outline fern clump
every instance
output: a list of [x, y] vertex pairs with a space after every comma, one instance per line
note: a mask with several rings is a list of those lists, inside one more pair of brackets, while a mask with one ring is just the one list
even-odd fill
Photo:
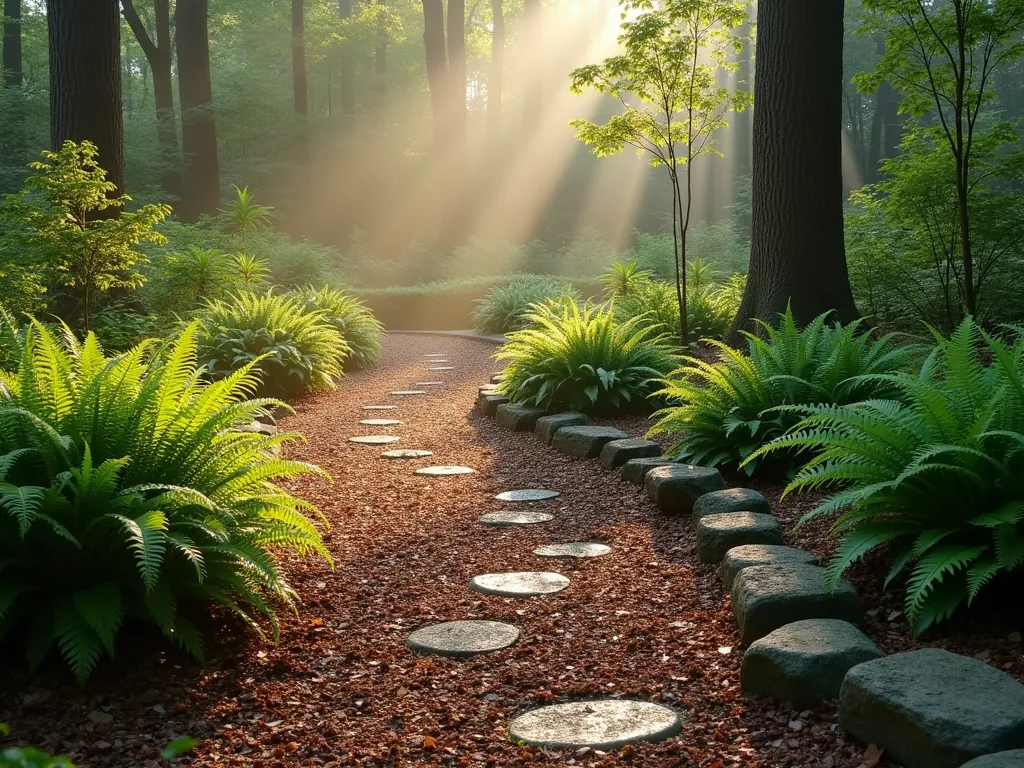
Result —
[[240, 429], [281, 402], [249, 399], [260, 382], [253, 362], [222, 380], [208, 384], [196, 363], [197, 324], [189, 325], [176, 340], [159, 347], [148, 341], [119, 356], [106, 359], [93, 333], [80, 344], [65, 327], [62, 338], [35, 322], [26, 330], [17, 371], [0, 374], [0, 640], [15, 629], [27, 638], [26, 656], [30, 669], [38, 666], [55, 646], [83, 684], [103, 655], [114, 656], [117, 634], [128, 616], [149, 622], [198, 659], [203, 659], [202, 638], [189, 617], [190, 608], [213, 602], [237, 614], [259, 632], [264, 620], [276, 636], [275, 600], [290, 606], [295, 598], [272, 553], [279, 548], [329, 558], [317, 529], [306, 514], [316, 509], [283, 490], [275, 481], [321, 470], [312, 465], [275, 458], [276, 447], [296, 439], [296, 434], [265, 435]]
[[362, 368], [378, 363], [382, 354], [381, 341], [384, 331], [383, 325], [364, 302], [352, 296], [328, 287], [318, 290], [309, 286], [295, 291], [295, 295], [303, 302], [308, 311], [322, 311], [324, 319], [338, 331], [350, 349], [344, 361], [347, 368]]
[[493, 287], [485, 297], [477, 302], [477, 306], [472, 315], [475, 330], [482, 334], [503, 334], [524, 329], [529, 325], [528, 315], [536, 304], [561, 301], [567, 297], [574, 301], [579, 300], [579, 295], [566, 280], [547, 276], [521, 275], [512, 277], [508, 282]]
[[262, 388], [271, 394], [299, 395], [313, 389], [332, 388], [342, 373], [342, 361], [352, 350], [324, 311], [310, 309], [300, 297], [243, 292], [226, 301], [210, 302], [202, 313], [203, 331], [199, 340], [199, 360], [213, 378], [223, 378], [252, 363], [261, 374]]
[[[818, 403], [847, 404], [891, 392], [891, 381], [876, 377], [908, 366], [919, 353], [914, 345], [898, 345], [892, 335], [876, 339], [857, 322], [845, 326], [828, 323], [828, 313], [817, 317], [803, 329], [798, 328], [791, 312], [786, 310], [777, 329], [763, 324], [764, 337], [746, 333], [747, 354], [720, 342], [710, 342], [721, 354], [717, 363], [686, 356], [684, 366], [666, 380], [660, 394], [676, 404], [660, 412], [661, 419], [650, 433], [681, 435], [669, 452], [693, 463], [715, 467], [736, 468], [742, 464], [751, 475], [760, 465], [761, 454], [751, 457], [757, 449], [785, 433], [799, 418], [784, 406]], [[776, 455], [786, 466], [792, 462], [792, 455]]]
[[[841, 406], [818, 405], [793, 407], [789, 412], [802, 418], [787, 434], [756, 452], [750, 460], [779, 451], [812, 451], [817, 455], [796, 475], [787, 492], [831, 487], [834, 493], [803, 519], [838, 513], [835, 529], [842, 541], [827, 573], [833, 586], [850, 565], [878, 546], [886, 545], [893, 562], [885, 585], [909, 569], [905, 609], [915, 634], [948, 617], [966, 600], [969, 605], [997, 574], [1024, 566], [1024, 339], [1010, 344], [983, 333], [967, 318], [949, 340], [941, 339], [918, 374], [890, 373], [874, 379], [897, 396]], [[992, 360], [987, 366], [979, 353]]]
[[641, 327], [638, 317], [619, 324], [610, 308], [589, 305], [581, 307], [570, 300], [558, 304], [536, 305], [526, 317], [532, 327], [511, 334], [510, 339], [494, 356], [507, 362], [501, 389], [515, 401], [550, 410], [563, 409], [588, 412], [612, 412], [646, 409], [648, 398], [658, 386], [658, 380], [672, 370], [677, 361], [664, 344], [664, 338], [649, 327]]

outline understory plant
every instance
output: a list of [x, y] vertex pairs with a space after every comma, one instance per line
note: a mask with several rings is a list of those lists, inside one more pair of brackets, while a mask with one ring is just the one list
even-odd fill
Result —
[[483, 299], [479, 300], [472, 316], [474, 327], [480, 334], [502, 334], [523, 329], [530, 323], [527, 316], [538, 303], [557, 301], [566, 296], [578, 301], [579, 296], [567, 281], [555, 277], [532, 275], [513, 276], [505, 283], [493, 287]]
[[893, 391], [897, 397], [836, 406], [808, 405], [788, 409], [801, 419], [788, 433], [756, 452], [749, 461], [778, 452], [802, 451], [813, 455], [785, 492], [829, 488], [832, 493], [803, 519], [839, 514], [834, 529], [842, 541], [826, 573], [833, 588], [848, 567], [874, 549], [885, 546], [892, 562], [885, 586], [909, 570], [905, 603], [906, 614], [915, 634], [947, 618], [966, 600], [969, 605], [997, 575], [1024, 566], [1024, 342], [1020, 335], [1010, 343], [983, 333], [970, 317], [947, 340], [936, 334], [937, 346], [917, 374], [898, 372], [871, 377], [871, 384]]
[[326, 286], [318, 290], [311, 286], [296, 290], [295, 294], [304, 305], [307, 311], [319, 311], [323, 313], [323, 318], [339, 332], [350, 349], [344, 360], [345, 368], [363, 368], [379, 362], [382, 350], [381, 344], [384, 328], [367, 305], [361, 300], [341, 291]]
[[225, 301], [210, 302], [202, 314], [203, 330], [199, 338], [199, 360], [213, 378], [224, 378], [252, 363], [260, 373], [263, 390], [270, 393], [298, 396], [311, 389], [332, 388], [342, 373], [342, 361], [350, 352], [350, 348], [324, 311], [309, 309], [302, 298], [264, 293], [241, 292]]
[[678, 362], [666, 345], [664, 337], [651, 328], [642, 326], [638, 317], [618, 323], [610, 307], [589, 305], [581, 307], [573, 301], [536, 306], [525, 316], [531, 327], [511, 334], [510, 339], [494, 356], [507, 362], [501, 389], [514, 401], [549, 410], [562, 409], [586, 412], [615, 412], [648, 408], [647, 399], [658, 387], [658, 383]]
[[220, 381], [208, 383], [196, 363], [197, 324], [189, 325], [173, 343], [146, 342], [119, 356], [107, 359], [92, 333], [79, 343], [66, 327], [60, 336], [35, 322], [26, 330], [18, 370], [0, 374], [0, 638], [10, 634], [25, 638], [27, 667], [34, 670], [56, 646], [80, 683], [84, 683], [104, 655], [113, 657], [120, 628], [128, 617], [146, 621], [199, 660], [203, 657], [202, 636], [190, 617], [193, 610], [214, 603], [234, 613], [262, 635], [264, 624], [277, 636], [276, 602], [291, 606], [296, 595], [279, 568], [274, 552], [281, 549], [330, 559], [309, 514], [316, 509], [279, 487], [278, 480], [321, 471], [312, 465], [276, 458], [276, 447], [298, 438], [295, 434], [268, 435], [239, 430], [282, 402], [250, 399], [260, 380], [252, 362]]
[[[877, 338], [859, 322], [848, 324], [830, 323], [826, 312], [800, 330], [788, 308], [777, 328], [762, 323], [763, 336], [745, 333], [748, 348], [745, 352], [717, 341], [708, 342], [719, 352], [719, 360], [711, 362], [695, 357], [685, 357], [683, 366], [666, 379], [659, 393], [672, 404], [658, 414], [661, 418], [650, 433], [680, 436], [669, 454], [706, 466], [729, 468], [743, 467], [751, 475], [761, 466], [761, 454], [753, 455], [760, 447], [785, 434], [800, 418], [784, 406], [818, 403], [838, 406], [890, 393], [891, 382], [876, 375], [894, 372], [910, 364], [918, 354], [918, 346], [897, 343], [893, 334]], [[793, 456], [773, 455], [787, 469], [791, 468]]]

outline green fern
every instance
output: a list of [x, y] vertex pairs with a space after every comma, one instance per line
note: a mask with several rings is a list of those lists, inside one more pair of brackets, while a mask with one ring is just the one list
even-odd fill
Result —
[[379, 362], [382, 351], [381, 344], [384, 328], [364, 302], [343, 292], [327, 287], [317, 290], [310, 286], [292, 292], [310, 312], [323, 312], [325, 320], [339, 332], [350, 349], [343, 361], [347, 366], [353, 368], [364, 368]]

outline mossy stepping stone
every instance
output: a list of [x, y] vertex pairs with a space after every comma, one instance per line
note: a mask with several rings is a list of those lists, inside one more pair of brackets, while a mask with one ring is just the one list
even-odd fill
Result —
[[397, 442], [401, 439], [397, 436], [383, 435], [371, 435], [367, 436], [357, 436], [348, 438], [349, 442], [366, 445], [384, 445]]
[[454, 621], [424, 627], [411, 633], [407, 641], [407, 646], [412, 650], [446, 656], [463, 658], [505, 649], [515, 644], [520, 636], [520, 630], [516, 627], [502, 622], [473, 620], [475, 621]]
[[575, 749], [588, 748], [604, 750], [619, 749], [632, 744], [663, 741], [678, 734], [682, 728], [679, 714], [670, 708], [649, 702], [624, 700], [574, 701], [573, 702], [542, 707], [525, 713], [512, 721], [509, 728], [509, 737], [514, 743], [553, 749]]
[[469, 590], [489, 595], [508, 597], [527, 597], [554, 594], [567, 588], [570, 582], [568, 578], [558, 573], [529, 571], [523, 572], [485, 574], [472, 578], [468, 584]]
[[391, 419], [365, 419], [358, 422], [363, 425], [376, 426], [386, 426], [401, 425], [403, 422], [399, 420]]
[[472, 468], [463, 466], [440, 465], [442, 466], [436, 466], [424, 467], [416, 470], [416, 474], [432, 476], [450, 476], [471, 474], [475, 472]]
[[397, 410], [398, 406], [392, 405], [368, 405], [362, 407], [362, 410], [367, 411], [384, 411]]
[[428, 393], [424, 390], [404, 390], [402, 391], [394, 391], [390, 393], [393, 396], [400, 396], [398, 397], [424, 395]]
[[558, 497], [560, 493], [556, 491], [544, 489], [520, 489], [501, 492], [494, 497], [499, 501], [508, 502], [533, 502], [551, 499]]
[[573, 542], [564, 544], [554, 544], [542, 546], [534, 550], [534, 555], [549, 558], [591, 558], [607, 555], [612, 550], [609, 546], [597, 543]]
[[552, 514], [533, 511], [499, 511], [482, 515], [479, 519], [480, 523], [494, 527], [502, 527], [539, 524], [549, 522], [555, 518]]
[[433, 455], [433, 451], [418, 449], [398, 449], [387, 451], [381, 454], [382, 458], [395, 459], [413, 459], [429, 457]]

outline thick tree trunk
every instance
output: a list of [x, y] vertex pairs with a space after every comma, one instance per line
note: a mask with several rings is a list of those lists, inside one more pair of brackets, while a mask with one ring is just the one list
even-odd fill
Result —
[[3, 42], [2, 65], [4, 72], [4, 85], [11, 87], [21, 86], [23, 81], [21, 14], [21, 0], [3, 0], [3, 13], [5, 20], [3, 31]]
[[[340, 108], [343, 115], [350, 116], [355, 114], [354, 69], [352, 57], [347, 43], [341, 51], [339, 65]], [[351, 18], [353, 9], [352, 0], [338, 0], [338, 6], [339, 16], [343, 19]]]
[[504, 62], [505, 28], [503, 9], [503, 0], [491, 0], [492, 10], [492, 25], [491, 58], [488, 76], [487, 93], [487, 119], [488, 129], [492, 138], [500, 137], [502, 122], [502, 96], [504, 76]]
[[98, 146], [100, 164], [120, 195], [124, 192], [124, 142], [122, 108], [120, 18], [117, 0], [47, 0], [50, 75], [51, 145], [57, 151], [68, 140], [80, 142], [87, 140]]
[[445, 49], [445, 36], [443, 0], [422, 0], [424, 16], [424, 42], [427, 76], [433, 115], [435, 151], [442, 152], [446, 143], [448, 108], [450, 89], [448, 85], [448, 67]]
[[202, 215], [216, 215], [220, 201], [218, 149], [213, 103], [208, 32], [208, 0], [178, 0], [176, 8], [176, 23], [175, 34], [178, 66], [179, 92], [182, 114], [182, 146], [184, 165], [183, 179], [184, 195], [178, 212], [182, 220], [194, 222]]
[[465, 149], [467, 113], [466, 100], [466, 48], [465, 25], [465, 0], [448, 0], [447, 31], [448, 73], [450, 106], [450, 146], [454, 152], [462, 153]]
[[753, 161], [753, 231], [748, 286], [731, 333], [734, 341], [739, 330], [752, 329], [754, 318], [774, 324], [790, 303], [795, 317], [802, 325], [823, 311], [834, 310], [836, 319], [845, 322], [857, 317], [847, 271], [843, 233], [842, 130], [843, 42], [844, 0], [760, 0], [758, 15]]
[[308, 90], [306, 64], [306, 56], [304, 26], [304, 0], [292, 0], [291, 9], [292, 37], [293, 90], [295, 111], [302, 119], [308, 115]]
[[524, 112], [524, 124], [528, 131], [535, 130], [540, 123], [542, 106], [542, 73], [539, 64], [543, 57], [541, 22], [541, 0], [524, 0], [523, 35], [522, 49], [526, 58], [523, 108]]
[[180, 200], [183, 194], [181, 172], [181, 162], [176, 127], [172, 67], [173, 58], [170, 25], [170, 0], [155, 0], [154, 7], [156, 41], [152, 39], [141, 20], [132, 0], [122, 0], [123, 13], [147, 59], [153, 76], [153, 89], [157, 123], [157, 137], [164, 167], [163, 188], [171, 200]]

